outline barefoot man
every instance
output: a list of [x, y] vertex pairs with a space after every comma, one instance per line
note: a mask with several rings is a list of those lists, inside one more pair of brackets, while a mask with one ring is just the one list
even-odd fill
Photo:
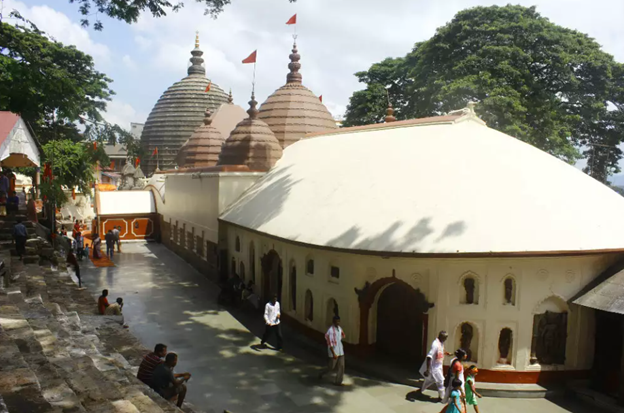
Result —
[[434, 383], [437, 388], [439, 397], [437, 401], [441, 401], [445, 395], [443, 368], [444, 355], [451, 355], [444, 348], [444, 344], [448, 337], [447, 331], [440, 331], [438, 336], [432, 343], [431, 348], [420, 370], [420, 374], [424, 377], [424, 381], [420, 390], [421, 394]]

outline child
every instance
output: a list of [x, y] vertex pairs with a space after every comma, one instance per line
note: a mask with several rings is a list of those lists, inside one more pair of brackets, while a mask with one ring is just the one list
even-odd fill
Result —
[[467, 377], [465, 386], [466, 404], [467, 406], [472, 405], [474, 408], [476, 413], [479, 413], [479, 409], [477, 403], [477, 398], [483, 398], [476, 390], [475, 383], [475, 378], [478, 373], [478, 369], [474, 364], [467, 369]]
[[457, 379], [453, 379], [451, 382], [452, 389], [449, 396], [449, 401], [447, 406], [445, 406], [441, 413], [464, 413], [463, 405], [461, 399], [461, 390], [462, 382]]

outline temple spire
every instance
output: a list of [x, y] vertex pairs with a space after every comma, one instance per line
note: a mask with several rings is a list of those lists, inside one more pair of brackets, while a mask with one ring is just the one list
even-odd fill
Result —
[[247, 112], [249, 116], [249, 119], [255, 120], [259, 112], [257, 108], [256, 107], [258, 102], [255, 99], [255, 95], [253, 91], [252, 90], [251, 99], [249, 102], [250, 108]]
[[205, 112], [204, 119], [203, 121], [205, 126], [211, 125], [212, 119], [212, 113], [208, 108]]
[[291, 72], [287, 75], [287, 83], [302, 83], [302, 76], [299, 72], [301, 65], [299, 62], [300, 58], [295, 40], [293, 47], [292, 52], [289, 57], [291, 61], [288, 66]]
[[387, 123], [396, 121], [397, 120], [395, 116], [394, 115], [394, 110], [392, 105], [389, 101], [388, 103], [388, 107], [386, 110], [385, 122]]
[[192, 56], [190, 59], [191, 64], [187, 71], [188, 75], [196, 74], [205, 75], [205, 69], [203, 65], [204, 61], [202, 57], [203, 51], [199, 49], [199, 32], [196, 32], [195, 44], [195, 48], [191, 52]]

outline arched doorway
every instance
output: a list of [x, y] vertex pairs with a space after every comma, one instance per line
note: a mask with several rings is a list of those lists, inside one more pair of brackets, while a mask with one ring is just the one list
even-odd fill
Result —
[[375, 349], [376, 353], [400, 362], [410, 361], [415, 363], [421, 361], [424, 353], [423, 343], [426, 315], [422, 312], [429, 307], [423, 294], [403, 283], [394, 283], [383, 289], [379, 297], [377, 307], [377, 318], [376, 341]]
[[277, 293], [280, 304], [282, 300], [283, 268], [282, 261], [278, 253], [274, 250], [272, 250], [263, 256], [261, 260], [263, 276], [263, 290], [262, 294], [265, 302], [270, 300], [272, 294]]

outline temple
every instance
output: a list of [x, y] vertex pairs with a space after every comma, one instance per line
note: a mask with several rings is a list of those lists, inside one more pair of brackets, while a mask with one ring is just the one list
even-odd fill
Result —
[[[488, 127], [476, 114], [474, 105], [436, 117], [398, 121], [389, 101], [384, 123], [339, 129], [324, 104], [301, 83], [300, 57], [296, 44], [291, 53], [287, 83], [266, 99], [259, 109], [253, 92], [247, 113], [213, 85], [214, 96], [202, 91], [209, 82], [197, 65], [180, 84], [197, 84], [189, 99], [199, 104], [168, 106], [170, 88], [156, 106], [142, 136], [150, 150], [171, 138], [180, 145], [154, 175], [156, 164], [151, 162], [144, 191], [151, 191], [155, 207], [133, 213], [158, 221], [150, 225], [160, 241], [215, 281], [238, 273], [265, 301], [275, 292], [281, 301], [284, 320], [320, 342], [334, 315], [339, 315], [347, 332], [347, 349], [364, 357], [378, 357], [401, 364], [422, 362], [429, 344], [441, 329], [449, 332], [449, 348], [466, 348], [469, 363], [479, 366], [481, 382], [516, 383], [541, 383], [566, 377], [587, 378], [594, 364], [594, 338], [586, 332], [596, 329], [595, 310], [579, 297], [618, 271], [613, 270], [624, 257], [624, 197], [566, 163], [522, 141]], [[165, 105], [172, 113], [177, 133], [155, 132], [155, 119]]]
[[155, 105], [148, 117], [141, 135], [141, 144], [147, 154], [153, 154], [142, 161], [142, 165], [147, 176], [151, 176], [157, 167], [161, 169], [172, 169], [177, 165], [175, 160], [181, 147], [189, 138], [192, 133], [202, 124], [206, 110], [216, 111], [223, 104], [228, 103], [228, 95], [216, 84], [206, 77], [206, 70], [203, 64], [203, 52], [199, 47], [199, 38], [196, 37], [195, 47], [191, 52], [190, 64], [187, 76], [166, 90]]

